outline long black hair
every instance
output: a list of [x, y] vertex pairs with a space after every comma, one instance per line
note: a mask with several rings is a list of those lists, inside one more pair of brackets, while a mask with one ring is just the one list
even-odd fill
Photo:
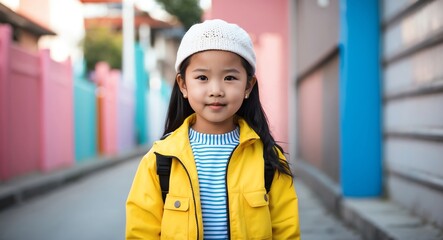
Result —
[[[276, 143], [270, 132], [267, 118], [260, 101], [258, 82], [253, 87], [249, 95], [248, 99], [244, 99], [242, 104], [236, 115], [244, 119], [248, 124], [259, 136], [263, 144], [264, 149], [263, 154], [266, 163], [270, 165], [279, 172], [287, 175], [293, 178], [288, 162], [280, 159], [277, 149], [283, 153], [282, 147]], [[195, 112], [191, 107], [188, 100], [183, 97], [179, 87], [177, 81], [173, 81], [175, 82], [173, 87], [169, 104], [165, 126], [164, 135], [165, 135], [179, 128], [185, 119]], [[253, 77], [254, 73], [253, 68], [245, 59], [241, 58], [243, 67], [246, 69], [248, 83]], [[189, 66], [191, 56], [185, 59], [180, 66], [179, 73], [184, 80], [186, 78], [185, 73], [187, 67]]]

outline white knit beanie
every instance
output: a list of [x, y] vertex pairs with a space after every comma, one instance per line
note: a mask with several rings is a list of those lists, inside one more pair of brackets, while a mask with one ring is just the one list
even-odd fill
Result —
[[226, 23], [228, 22], [218, 19], [213, 20], [207, 20], [202, 23], [193, 25], [185, 34], [178, 49], [176, 62], [175, 65], [175, 69], [178, 73], [181, 64], [185, 59], [195, 53], [207, 50], [222, 50], [232, 52], [237, 54], [244, 58], [253, 68], [254, 73], [256, 68], [256, 58], [251, 39], [247, 32], [236, 24]]

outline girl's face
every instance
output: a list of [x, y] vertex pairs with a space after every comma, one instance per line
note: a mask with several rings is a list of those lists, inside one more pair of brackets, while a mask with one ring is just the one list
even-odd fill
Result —
[[246, 69], [243, 67], [241, 57], [234, 53], [226, 51], [209, 50], [197, 53], [191, 56], [190, 63], [185, 72], [185, 80], [179, 73], [176, 80], [184, 97], [188, 99], [191, 107], [196, 113], [196, 121], [192, 128], [198, 132], [214, 134], [225, 133], [235, 129], [234, 116], [241, 106], [243, 101], [249, 94], [256, 81], [255, 75], [248, 83]]

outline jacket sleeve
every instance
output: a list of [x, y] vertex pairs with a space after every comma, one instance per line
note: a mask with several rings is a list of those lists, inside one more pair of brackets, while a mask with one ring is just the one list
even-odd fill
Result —
[[273, 239], [293, 239], [300, 240], [300, 228], [298, 212], [298, 200], [292, 178], [286, 175], [277, 172], [274, 177], [269, 194], [272, 223]]
[[155, 155], [151, 150], [142, 158], [135, 175], [126, 203], [126, 239], [160, 239], [161, 221], [163, 210], [163, 201], [161, 195], [161, 191], [159, 186], [158, 177], [156, 172]]

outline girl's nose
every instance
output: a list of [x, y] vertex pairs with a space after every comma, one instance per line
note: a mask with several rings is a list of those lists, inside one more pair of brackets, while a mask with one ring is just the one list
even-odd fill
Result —
[[224, 92], [222, 84], [223, 83], [219, 83], [221, 82], [214, 80], [216, 81], [211, 81], [210, 88], [210, 96], [213, 97], [220, 97], [224, 96]]

